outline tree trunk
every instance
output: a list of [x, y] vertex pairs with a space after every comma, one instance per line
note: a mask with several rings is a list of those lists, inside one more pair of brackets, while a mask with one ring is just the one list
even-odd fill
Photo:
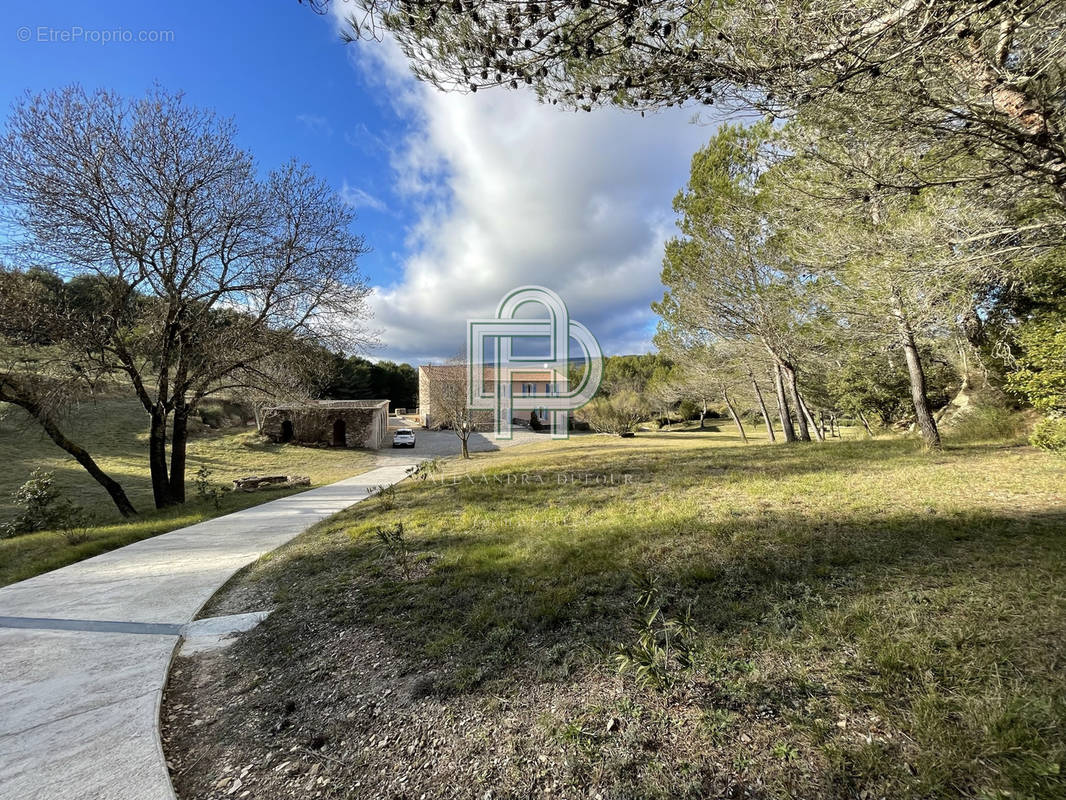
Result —
[[801, 394], [799, 394], [799, 400], [810, 429], [813, 429], [819, 442], [824, 442], [825, 438], [823, 426], [816, 420], [813, 414], [809, 409], [803, 399]]
[[185, 479], [189, 409], [182, 403], [175, 408], [171, 441], [170, 476], [169, 480], [171, 496], [174, 503], [185, 503]]
[[462, 458], [467, 459], [470, 457], [468, 447], [468, 438], [464, 436], [460, 436], [461, 446], [461, 452]]
[[785, 394], [781, 369], [779, 365], [775, 364], [772, 370], [771, 376], [775, 386], [777, 396], [779, 416], [782, 424], [784, 438], [786, 442], [795, 442], [796, 436], [792, 423], [790, 413]]
[[748, 373], [764, 420], [768, 435], [769, 441], [775, 442], [776, 440], [771, 418], [769, 414], [760, 388], [758, 384], [753, 371], [748, 367]]
[[748, 440], [742, 422], [729, 396], [727, 391], [723, 391], [723, 399], [727, 407], [729, 413], [736, 427], [743, 442], [747, 444]]
[[167, 439], [167, 413], [159, 404], [151, 411], [151, 421], [149, 435], [149, 462], [154, 502], [157, 509], [161, 509], [174, 505], [167, 467], [167, 455], [166, 451]]
[[791, 365], [781, 364], [781, 369], [788, 384], [789, 392], [796, 410], [796, 419], [798, 430], [798, 440], [806, 442], [811, 441], [807, 420], [807, 412], [798, 389], [798, 383], [795, 369]]
[[23, 396], [0, 391], [0, 400], [17, 405], [27, 411], [38, 423], [53, 441], [57, 445], [73, 457], [108, 493], [117, 509], [124, 518], [135, 516], [137, 512], [120, 484], [104, 472], [86, 450], [65, 436], [56, 423], [40, 404]]
[[705, 420], [707, 412], [707, 404], [706, 399], [702, 401], [700, 416], [699, 421], [699, 429], [703, 430], [705, 426]]
[[863, 411], [859, 410], [858, 412], [858, 416], [863, 426], [868, 437], [872, 439], [874, 436], [870, 425]]
[[926, 447], [932, 449], [939, 449], [941, 445], [939, 430], [929, 407], [925, 377], [913, 331], [902, 317], [898, 317], [900, 324], [902, 342], [909, 374], [912, 398], [918, 424]]

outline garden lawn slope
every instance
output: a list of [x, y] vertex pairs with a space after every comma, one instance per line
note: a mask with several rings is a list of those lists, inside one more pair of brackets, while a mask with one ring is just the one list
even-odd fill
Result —
[[[592, 436], [451, 462], [438, 480], [410, 481], [389, 497], [355, 506], [242, 572], [216, 599], [206, 614], [277, 608], [267, 621], [226, 651], [176, 660], [163, 712], [164, 744], [179, 796], [187, 800], [247, 792], [256, 797], [609, 797], [1058, 798], [1066, 796], [1066, 513], [1063, 462], [1025, 447], [954, 447], [924, 455], [912, 442], [887, 440], [742, 447], [728, 434], [662, 433], [624, 440]], [[617, 673], [619, 647], [639, 663], [641, 627], [660, 604], [664, 615], [696, 648], [689, 669], [662, 651], [645, 659], [667, 686], [641, 686], [636, 672]], [[377, 530], [403, 523], [407, 553], [382, 547]]]
[[226, 494], [218, 505], [198, 497], [193, 485], [198, 469], [206, 465], [212, 486], [228, 487], [233, 479], [245, 475], [284, 473], [310, 476], [313, 486], [331, 483], [372, 468], [374, 458], [369, 452], [310, 448], [272, 444], [243, 423], [229, 404], [209, 403], [204, 411], [207, 419], [223, 427], [213, 429], [200, 425], [188, 443], [187, 504], [161, 513], [153, 510], [148, 463], [148, 418], [138, 401], [109, 395], [94, 403], [82, 403], [64, 424], [67, 435], [87, 449], [101, 467], [122, 484], [141, 515], [124, 523], [104, 490], [69, 455], [54, 444], [20, 409], [0, 403], [0, 520], [14, 516], [11, 494], [38, 468], [53, 472], [64, 497], [85, 508], [86, 525], [66, 537], [57, 532], [45, 531], [0, 540], [0, 586], [170, 530], [282, 496], [286, 491]]

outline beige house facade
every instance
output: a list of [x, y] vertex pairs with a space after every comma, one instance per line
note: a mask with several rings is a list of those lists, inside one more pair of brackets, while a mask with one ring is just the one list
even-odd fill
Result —
[[[467, 377], [466, 365], [421, 365], [418, 370], [419, 382], [419, 405], [418, 416], [424, 428], [437, 428], [447, 424], [442, 409], [441, 387], [449, 385], [463, 387], [464, 395]], [[523, 424], [530, 424], [531, 412], [536, 411], [540, 420], [547, 422], [547, 410], [537, 407], [535, 395], [551, 394], [566, 390], [567, 382], [563, 380], [556, 380], [551, 370], [530, 369], [512, 372], [513, 421]], [[473, 413], [479, 428], [487, 429], [493, 426], [493, 411], [479, 410]], [[486, 390], [490, 390], [490, 384], [495, 378], [492, 368], [486, 368]]]

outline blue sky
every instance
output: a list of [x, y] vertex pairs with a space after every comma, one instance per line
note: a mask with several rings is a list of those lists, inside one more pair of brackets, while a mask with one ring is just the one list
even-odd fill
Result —
[[[94, 3], [5, 4], [0, 12], [0, 103], [6, 110], [19, 95], [77, 82], [139, 96], [155, 82], [237, 121], [240, 141], [266, 170], [294, 157], [307, 162], [357, 209], [356, 229], [374, 250], [360, 264], [375, 291], [371, 304], [381, 345], [368, 355], [420, 363], [454, 356], [462, 346], [465, 318], [490, 316], [501, 296], [513, 286], [536, 283], [555, 289], [610, 353], [646, 351], [655, 321], [647, 304], [661, 295], [658, 272], [664, 238], [672, 234], [671, 198], [686, 178], [691, 153], [711, 136], [711, 127], [691, 124], [689, 110], [641, 117], [612, 110], [577, 115], [541, 105], [528, 92], [482, 92], [475, 95], [445, 95], [412, 79], [402, 56], [390, 42], [342, 45], [337, 34], [344, 3], [323, 17], [292, 0], [270, 2]], [[168, 41], [139, 42], [140, 31], [164, 31]], [[98, 42], [105, 32], [124, 32], [135, 41]]]

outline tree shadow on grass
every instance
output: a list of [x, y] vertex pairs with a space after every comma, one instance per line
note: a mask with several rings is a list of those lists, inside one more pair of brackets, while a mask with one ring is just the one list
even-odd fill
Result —
[[[357, 628], [388, 644], [403, 673], [432, 679], [432, 691], [450, 702], [495, 697], [522, 686], [565, 685], [577, 669], [611, 669], [607, 656], [619, 642], [631, 642], [640, 615], [633, 575], [649, 576], [660, 588], [670, 615], [689, 605], [709, 672], [702, 677], [713, 696], [694, 700], [708, 712], [792, 719], [789, 736], [823, 737], [819, 728], [794, 710], [814, 701], [825, 715], [845, 706], [857, 713], [895, 714], [906, 735], [929, 751], [917, 774], [948, 794], [969, 783], [975, 753], [996, 771], [1025, 771], [1033, 750], [1060, 748], [1053, 711], [1039, 710], [1040, 693], [1054, 692], [1055, 666], [1066, 655], [1061, 638], [1050, 634], [1063, 623], [1056, 601], [1066, 587], [1066, 509], [1052, 508], [1029, 512], [946, 515], [899, 513], [871, 519], [814, 520], [801, 513], [775, 512], [761, 529], [744, 530], [727, 521], [671, 530], [655, 525], [589, 525], [567, 531], [518, 520], [512, 527], [485, 523], [467, 530], [414, 529], [409, 542], [412, 559], [427, 566], [405, 581], [367, 529], [353, 536], [344, 523], [280, 556], [276, 572], [266, 566], [280, 608], [238, 648], [253, 658], [252, 668], [282, 672], [316, 660], [324, 640]], [[837, 753], [838, 771], [824, 779], [840, 783], [842, 796], [876, 779], [910, 781], [902, 754], [895, 750], [864, 764], [861, 743]], [[987, 703], [998, 674], [1010, 664], [1013, 694], [1001, 703], [1032, 710], [992, 723], [964, 719], [975, 704]], [[735, 660], [757, 658], [761, 652], [773, 661], [812, 658], [800, 671], [743, 682], [733, 673]], [[954, 721], [923, 721], [911, 704], [921, 704]], [[347, 521], [376, 523], [383, 515], [365, 508]], [[344, 664], [317, 665], [314, 672], [343, 677]], [[1003, 617], [1017, 607], [1018, 620]]]
[[[496, 486], [508, 483], [508, 475], [540, 474], [538, 486], [559, 485], [563, 475], [578, 475], [615, 476], [615, 484], [662, 482], [674, 491], [707, 485], [708, 475], [738, 483], [758, 479], [775, 482], [815, 473], [828, 477], [877, 475], [899, 469], [901, 460], [911, 459], [916, 466], [928, 464], [944, 456], [924, 454], [913, 442], [900, 441], [812, 443], [785, 445], [719, 445], [698, 448], [648, 447], [646, 441], [620, 440], [608, 442], [571, 444], [556, 450], [538, 451], [528, 471], [519, 463], [507, 462], [498, 466], [487, 464], [476, 477], [465, 474], [454, 475], [444, 480], [456, 483]], [[582, 464], [595, 464], [593, 469], [583, 469]], [[580, 480], [566, 482], [573, 486], [582, 484]], [[527, 481], [524, 486], [533, 486], [535, 482]]]
[[[602, 526], [555, 532], [521, 521], [504, 528], [489, 523], [465, 532], [409, 533], [410, 556], [430, 559], [434, 567], [422, 577], [405, 581], [397, 575], [370, 532], [353, 539], [342, 530], [326, 538], [316, 550], [280, 561], [289, 590], [280, 588], [277, 597], [339, 621], [372, 625], [411, 655], [412, 669], [429, 655], [442, 672], [440, 691], [469, 690], [484, 681], [504, 680], [529, 666], [530, 649], [564, 644], [572, 651], [606, 649], [629, 636], [636, 607], [633, 576], [650, 576], [677, 607], [691, 601], [694, 622], [704, 635], [728, 635], [757, 626], [785, 606], [802, 616], [804, 601], [817, 605], [946, 576], [955, 581], [996, 564], [1036, 565], [1066, 556], [1066, 510], [1051, 509], [1013, 515], [973, 514], [961, 516], [897, 514], [862, 520], [812, 521], [806, 514], [768, 513], [758, 529], [740, 530], [735, 522], [692, 520], [690, 526], [671, 533], [662, 526]], [[463, 685], [450, 683], [448, 673], [463, 673]], [[313, 598], [302, 594], [304, 584], [317, 587]]]

